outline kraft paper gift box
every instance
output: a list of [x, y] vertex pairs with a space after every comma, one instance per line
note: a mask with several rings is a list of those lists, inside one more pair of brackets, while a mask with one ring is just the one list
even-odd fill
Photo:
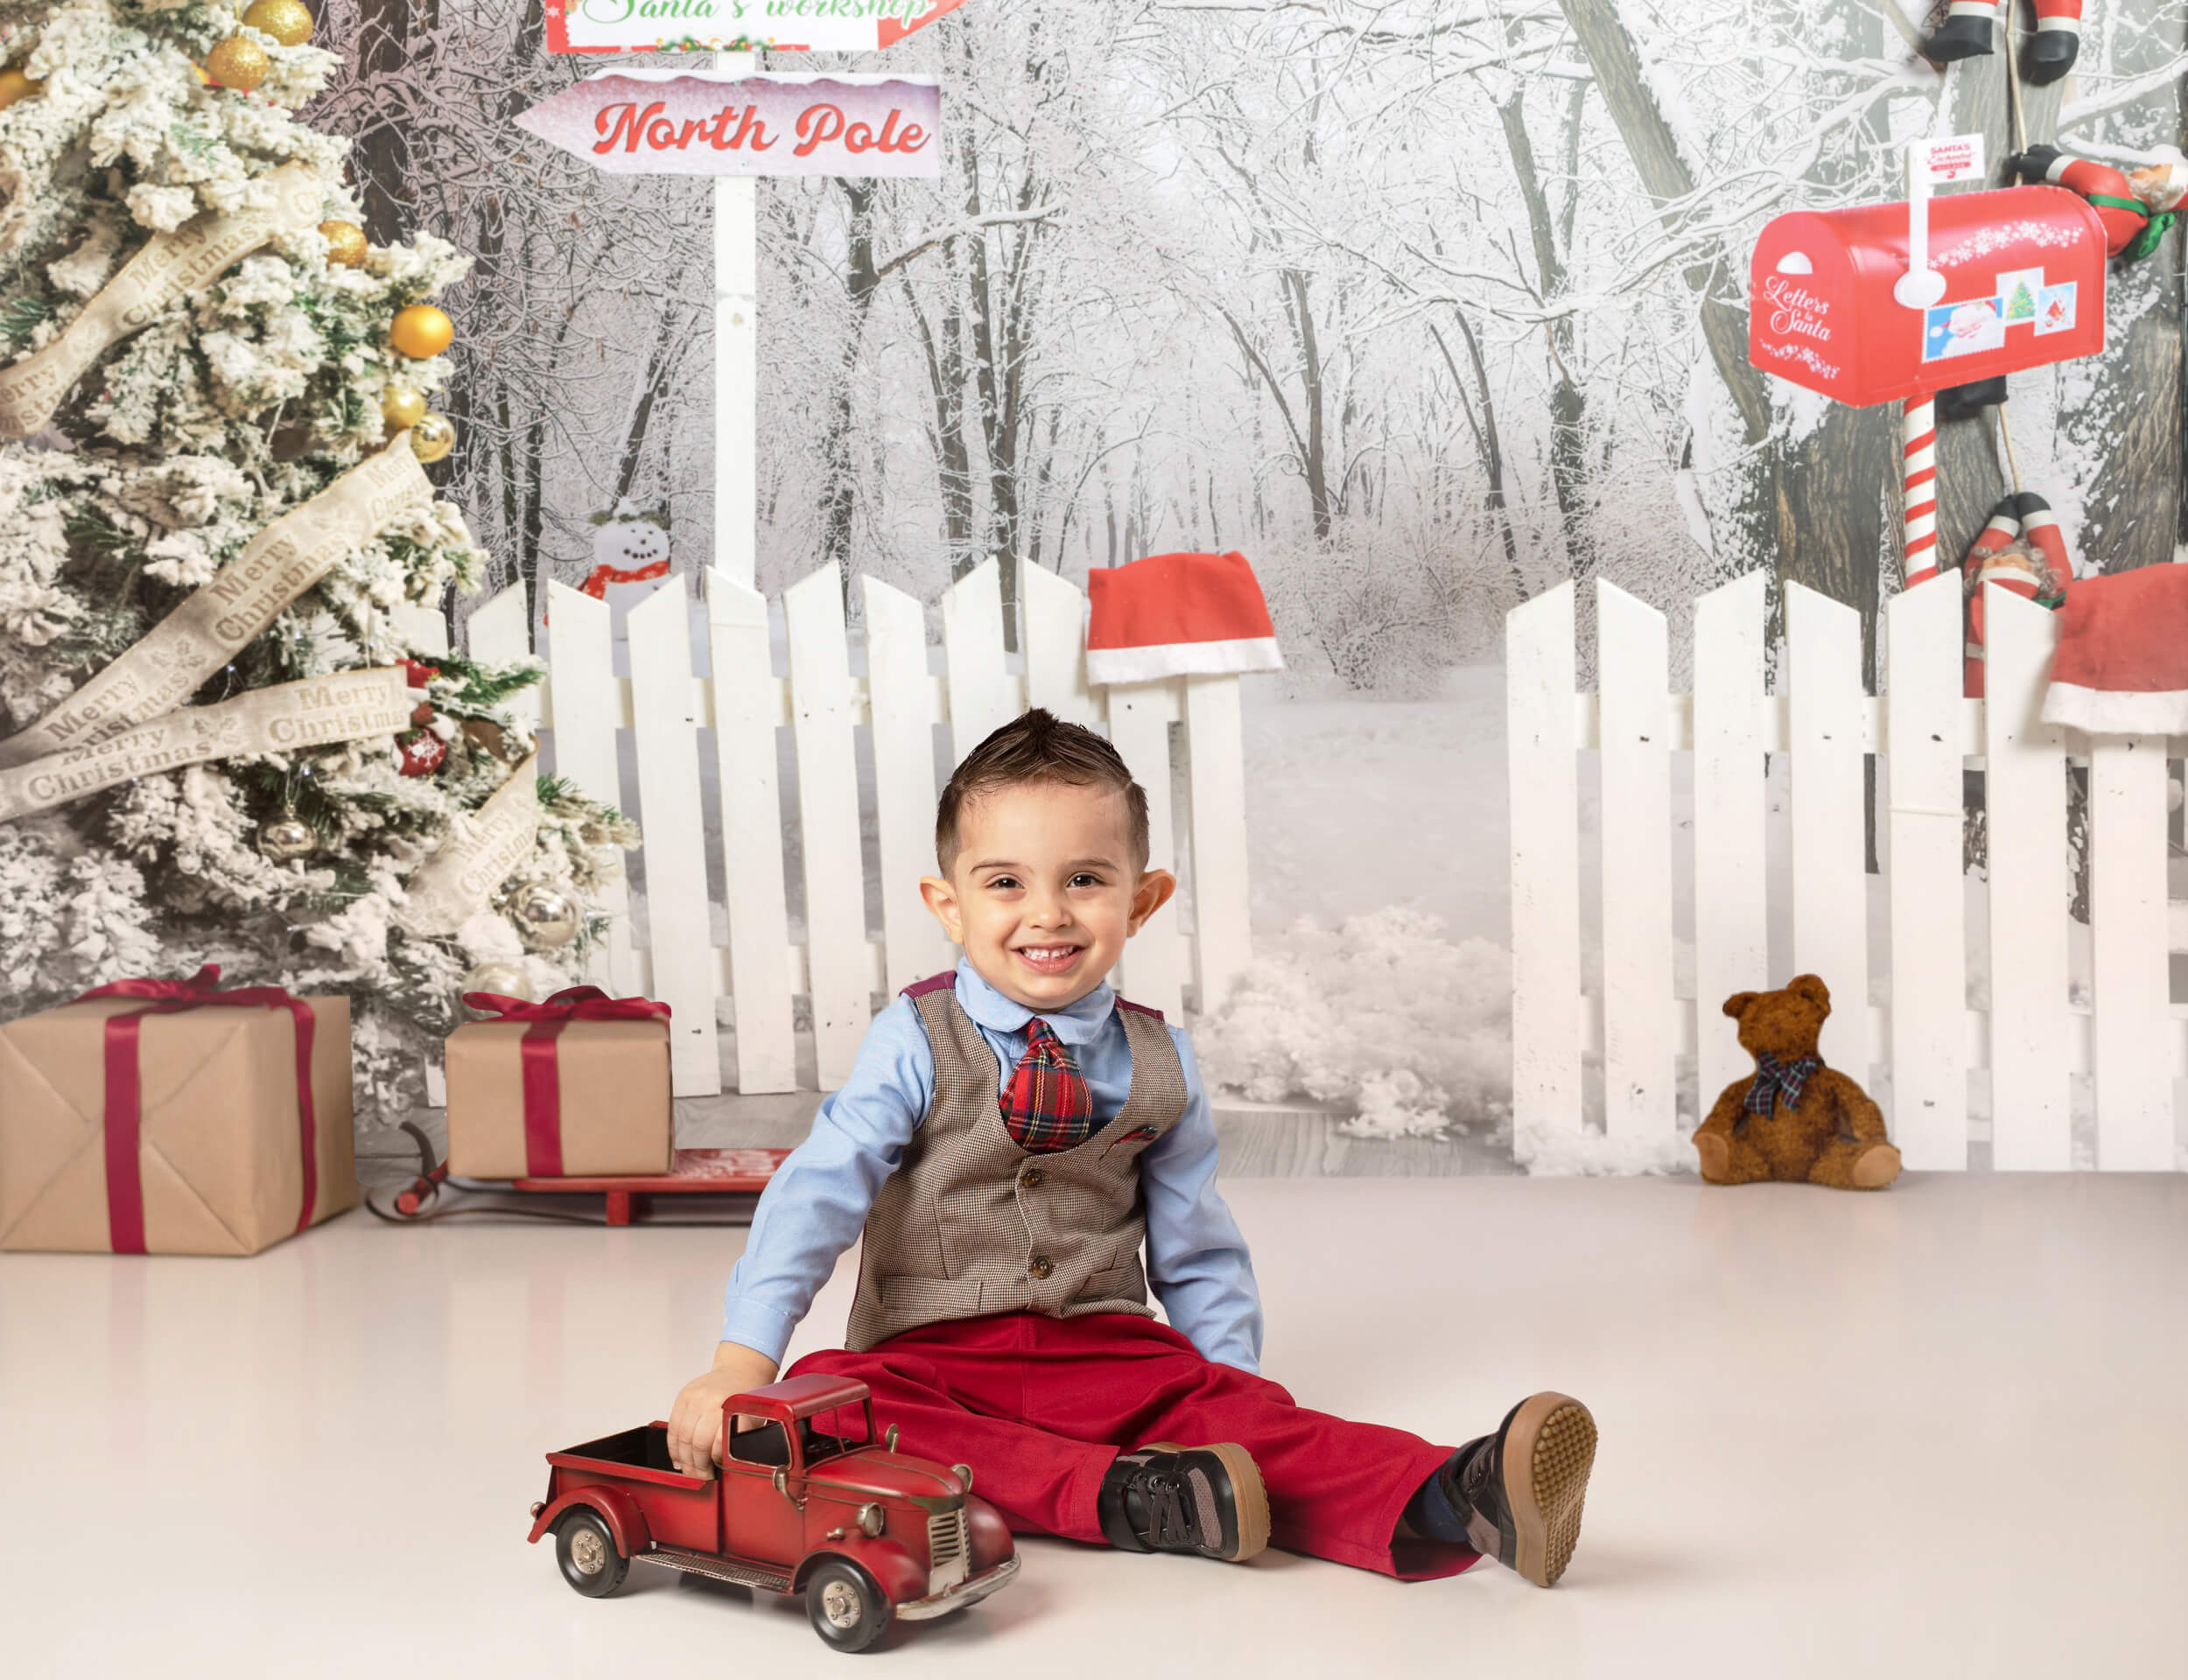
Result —
[[595, 999], [606, 1008], [658, 1012], [638, 1018], [587, 1018], [577, 1006], [510, 1004], [523, 1014], [459, 1026], [445, 1041], [445, 1082], [449, 1172], [455, 1176], [486, 1180], [663, 1173], [673, 1166], [673, 1114], [666, 1006], [641, 1001]]
[[[197, 983], [122, 983], [155, 988], [150, 995], [95, 996], [0, 1026], [0, 1250], [252, 1255], [359, 1202], [354, 1151], [349, 1001], [341, 996], [289, 998], [270, 988], [221, 995], [201, 976]], [[299, 1033], [310, 1037], [300, 1067]]]

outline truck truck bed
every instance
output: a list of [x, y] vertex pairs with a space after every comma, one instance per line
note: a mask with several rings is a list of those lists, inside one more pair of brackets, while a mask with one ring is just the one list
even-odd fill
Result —
[[547, 1455], [553, 1470], [553, 1498], [579, 1487], [605, 1483], [630, 1487], [642, 1508], [655, 1544], [705, 1551], [721, 1550], [719, 1489], [714, 1479], [687, 1476], [675, 1470], [665, 1444], [665, 1424], [656, 1422]]

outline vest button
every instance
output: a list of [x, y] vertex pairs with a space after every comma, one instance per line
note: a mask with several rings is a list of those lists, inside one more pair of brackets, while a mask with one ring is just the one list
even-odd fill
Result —
[[1044, 1256], [1034, 1256], [1028, 1264], [1028, 1273], [1036, 1281], [1047, 1279], [1053, 1272], [1053, 1264], [1049, 1258]]
[[1021, 1186], [1029, 1189], [1038, 1187], [1042, 1182], [1045, 1176], [1041, 1170], [1036, 1167], [1029, 1167], [1021, 1173], [1020, 1180]]

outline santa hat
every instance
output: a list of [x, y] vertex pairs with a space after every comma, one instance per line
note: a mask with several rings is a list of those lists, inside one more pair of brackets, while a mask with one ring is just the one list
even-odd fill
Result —
[[2188, 565], [2158, 564], [2072, 582], [2066, 593], [2060, 638], [2042, 714], [2044, 721], [2093, 733], [2188, 734]]
[[1163, 554], [1088, 574], [1089, 618], [1086, 642], [1088, 681], [1097, 686], [1157, 681], [1181, 675], [1217, 675], [1283, 669], [1283, 662], [1261, 590], [1245, 556], [1234, 552]]

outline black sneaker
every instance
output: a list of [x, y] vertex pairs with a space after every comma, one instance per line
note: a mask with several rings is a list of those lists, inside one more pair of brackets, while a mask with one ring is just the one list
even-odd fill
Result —
[[1098, 1496], [1100, 1522], [1106, 1538], [1121, 1550], [1192, 1553], [1228, 1561], [1245, 1561], [1266, 1548], [1269, 1536], [1269, 1513], [1264, 1483], [1249, 1453], [1233, 1443], [1192, 1448], [1166, 1442], [1151, 1444], [1117, 1459], [1105, 1476]]
[[1595, 1424], [1584, 1404], [1562, 1394], [1544, 1391], [1525, 1400], [1510, 1410], [1496, 1435], [1467, 1444], [1441, 1470], [1446, 1498], [1467, 1524], [1468, 1544], [1539, 1586], [1550, 1586], [1563, 1574], [1575, 1546], [1597, 1438]]

